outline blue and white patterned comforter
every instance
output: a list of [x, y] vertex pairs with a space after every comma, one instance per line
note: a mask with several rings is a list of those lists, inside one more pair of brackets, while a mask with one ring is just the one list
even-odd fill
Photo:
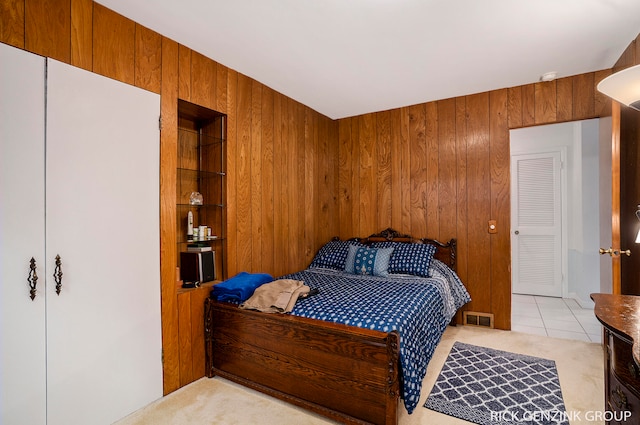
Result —
[[304, 281], [310, 288], [319, 290], [319, 294], [298, 300], [291, 314], [316, 319], [387, 332], [398, 330], [400, 337], [401, 384], [405, 407], [410, 414], [419, 402], [421, 387], [427, 366], [444, 331], [459, 307], [470, 301], [470, 296], [454, 272], [439, 261], [434, 259], [429, 271], [431, 278], [402, 275], [389, 275], [389, 277], [363, 276], [325, 268], [312, 268], [282, 277]]

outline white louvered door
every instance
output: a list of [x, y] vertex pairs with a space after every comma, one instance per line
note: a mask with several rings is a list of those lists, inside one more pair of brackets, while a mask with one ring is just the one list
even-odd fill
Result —
[[512, 210], [511, 242], [512, 258], [512, 293], [558, 297], [562, 297], [562, 242], [561, 167], [561, 151], [534, 154], [516, 155], [511, 157]]

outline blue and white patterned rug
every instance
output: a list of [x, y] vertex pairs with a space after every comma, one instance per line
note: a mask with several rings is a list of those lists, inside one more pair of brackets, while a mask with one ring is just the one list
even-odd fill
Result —
[[461, 343], [456, 341], [424, 406], [429, 409], [481, 425], [515, 424], [538, 425], [568, 425], [568, 416], [565, 409], [555, 363], [550, 360]]

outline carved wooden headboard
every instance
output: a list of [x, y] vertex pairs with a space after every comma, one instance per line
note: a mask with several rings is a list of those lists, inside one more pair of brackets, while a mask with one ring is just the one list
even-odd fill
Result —
[[389, 242], [412, 243], [417, 243], [434, 245], [436, 247], [436, 251], [434, 257], [441, 261], [455, 271], [456, 269], [456, 240], [452, 238], [448, 242], [444, 243], [434, 239], [424, 238], [416, 238], [410, 235], [402, 234], [391, 228], [387, 228], [387, 229], [364, 238], [352, 238], [352, 240], [356, 240], [365, 245], [376, 242]]

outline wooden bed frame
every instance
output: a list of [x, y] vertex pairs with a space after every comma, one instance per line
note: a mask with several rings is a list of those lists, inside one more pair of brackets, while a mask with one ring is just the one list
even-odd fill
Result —
[[[208, 298], [205, 302], [205, 333], [206, 373], [208, 377], [219, 376], [341, 422], [351, 424], [397, 424], [399, 394], [399, 336], [396, 330], [389, 333], [289, 315], [269, 314], [239, 308], [233, 304], [221, 302]], [[365, 238], [354, 238], [365, 244], [382, 241], [434, 244], [437, 248], [435, 256], [455, 270], [456, 242], [452, 239], [446, 244], [430, 239], [415, 239], [408, 235], [402, 235], [391, 228]]]

